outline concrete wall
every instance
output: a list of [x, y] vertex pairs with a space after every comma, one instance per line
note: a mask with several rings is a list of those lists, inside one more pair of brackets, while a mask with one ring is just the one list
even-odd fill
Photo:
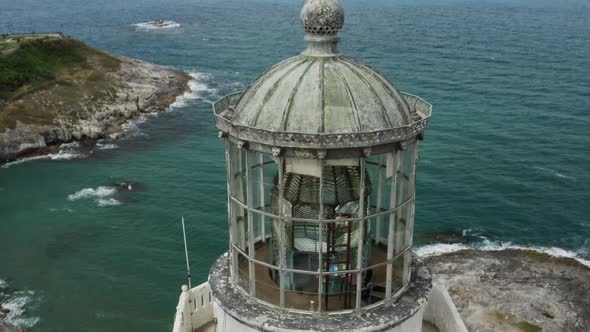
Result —
[[173, 328], [173, 332], [189, 332], [202, 326], [214, 319], [213, 304], [213, 299], [208, 281], [190, 290], [186, 285], [182, 285], [182, 292], [180, 296]]
[[[230, 315], [224, 312], [224, 310], [214, 302], [214, 315], [217, 320], [217, 331], [220, 332], [224, 331], [239, 332], [257, 332], [261, 330], [250, 327], [237, 320]], [[422, 329], [422, 322], [424, 310], [423, 306], [415, 315], [401, 324], [391, 329], [385, 330], [379, 330], [385, 332], [420, 332]], [[283, 332], [293, 332], [291, 331], [268, 326], [263, 328], [262, 331]], [[365, 329], [354, 332], [368, 332], [375, 331], [374, 329]]]
[[432, 323], [442, 332], [468, 332], [468, 331], [455, 305], [445, 287], [434, 282], [430, 297], [430, 298], [426, 306], [424, 314], [424, 320]]

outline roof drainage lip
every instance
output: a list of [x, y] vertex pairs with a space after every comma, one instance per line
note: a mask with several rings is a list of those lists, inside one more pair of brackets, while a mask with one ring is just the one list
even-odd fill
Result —
[[396, 142], [403, 142], [422, 134], [427, 128], [431, 115], [432, 105], [417, 96], [401, 92], [400, 93], [416, 110], [416, 118], [411, 124], [399, 127], [384, 129], [359, 132], [317, 133], [294, 132], [288, 131], [276, 131], [242, 125], [233, 121], [235, 106], [245, 92], [241, 91], [226, 96], [214, 103], [213, 108], [216, 119], [217, 127], [224, 133], [241, 140], [254, 142], [271, 146], [310, 149], [332, 149], [366, 147]]

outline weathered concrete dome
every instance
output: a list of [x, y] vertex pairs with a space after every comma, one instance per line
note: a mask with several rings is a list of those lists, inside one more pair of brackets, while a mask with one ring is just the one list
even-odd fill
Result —
[[226, 96], [214, 105], [217, 124], [223, 135], [227, 134], [239, 140], [277, 147], [316, 149], [362, 148], [402, 141], [421, 136], [427, 125], [431, 112], [431, 105], [418, 97], [401, 92], [382, 75], [361, 62], [340, 54], [337, 49], [338, 33], [344, 23], [344, 14], [337, 0], [307, 0], [299, 15], [306, 33], [307, 48], [301, 55], [290, 58], [272, 67], [258, 78], [244, 91]]
[[233, 122], [238, 125], [274, 131], [309, 133], [348, 133], [365, 132], [405, 126], [412, 122], [411, 108], [398, 90], [380, 74], [360, 62], [344, 56], [320, 57], [302, 55], [291, 58], [276, 65], [261, 76], [246, 90], [235, 107]]

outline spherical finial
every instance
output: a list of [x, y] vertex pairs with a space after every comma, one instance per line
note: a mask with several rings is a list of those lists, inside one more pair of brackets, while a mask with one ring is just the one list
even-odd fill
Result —
[[338, 33], [342, 28], [344, 21], [344, 14], [342, 8], [337, 0], [307, 0], [302, 9], [300, 15], [305, 31], [310, 34], [323, 35], [333, 35]]

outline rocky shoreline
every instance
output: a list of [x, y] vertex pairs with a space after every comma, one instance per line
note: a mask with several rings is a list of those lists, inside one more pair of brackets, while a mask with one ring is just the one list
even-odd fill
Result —
[[[48, 125], [32, 125], [20, 123], [13, 129], [6, 129], [5, 133], [0, 133], [0, 162], [12, 161], [19, 158], [50, 153], [52, 148], [62, 143], [87, 140], [98, 140], [120, 132], [122, 124], [129, 120], [137, 117], [143, 113], [151, 113], [165, 110], [181, 95], [189, 90], [188, 83], [191, 78], [187, 73], [171, 68], [135, 59], [115, 56], [121, 63], [116, 71], [105, 73], [106, 78], [112, 82], [117, 82], [115, 87], [110, 87], [101, 92], [99, 99], [96, 95], [88, 96], [80, 96], [75, 108], [70, 106], [62, 108], [58, 105], [48, 104], [42, 106], [52, 109], [55, 117], [54, 124]], [[46, 94], [51, 94], [51, 89], [33, 92], [35, 101], [42, 104]]]
[[500, 331], [513, 332], [559, 331], [570, 332], [590, 330], [590, 268], [571, 258], [560, 258], [530, 250], [508, 249], [499, 251], [463, 250], [438, 256], [432, 256], [425, 259], [433, 274], [434, 281], [446, 286], [469, 331], [474, 332]]
[[[2, 306], [4, 305], [0, 302], [0, 332], [25, 332], [29, 330], [27, 328], [15, 326], [4, 321], [8, 316], [10, 314], [10, 310]], [[7, 289], [0, 279], [0, 300], [2, 300], [2, 298], [8, 291], [8, 287]]]

